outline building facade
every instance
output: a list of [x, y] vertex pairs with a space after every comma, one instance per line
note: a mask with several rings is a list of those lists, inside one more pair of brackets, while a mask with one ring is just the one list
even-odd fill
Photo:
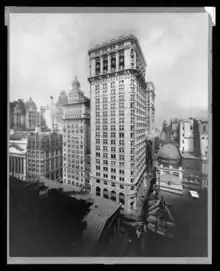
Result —
[[146, 63], [138, 41], [133, 35], [127, 35], [104, 43], [89, 50], [89, 76], [91, 103], [91, 119], [91, 159], [91, 172], [92, 194], [121, 203], [128, 212], [136, 208], [136, 204], [140, 199], [140, 191], [143, 185], [144, 176], [146, 168], [146, 143], [145, 139], [146, 123], [146, 94], [145, 71]]
[[30, 96], [30, 99], [26, 102], [25, 103], [26, 116], [25, 117], [25, 126], [27, 130], [35, 130], [37, 126], [37, 107], [35, 103]]
[[9, 175], [19, 179], [22, 180], [26, 180], [27, 176], [27, 150], [28, 136], [27, 134], [19, 133], [14, 133], [10, 136], [9, 145]]
[[63, 117], [63, 157], [64, 161], [63, 166], [63, 184], [67, 183], [77, 187], [81, 187], [90, 190], [88, 175], [86, 168], [87, 163], [87, 159], [86, 155], [88, 155], [90, 150], [89, 142], [90, 132], [90, 100], [84, 96], [83, 92], [80, 89], [80, 84], [76, 77], [72, 84], [72, 89], [68, 95], [68, 104], [63, 105], [64, 114]]
[[25, 103], [24, 104], [23, 100], [19, 99], [18, 101], [10, 102], [9, 105], [9, 111], [10, 125], [10, 129], [14, 129], [17, 130], [21, 129], [25, 129], [25, 114], [26, 116]]
[[182, 120], [176, 119], [171, 119], [170, 124], [171, 134], [171, 138], [169, 138], [173, 141], [174, 141], [179, 144], [179, 140], [180, 128], [180, 121]]
[[52, 131], [46, 132], [43, 131], [38, 127], [35, 132], [30, 133], [28, 137], [27, 158], [27, 175], [28, 179], [32, 179], [34, 180], [38, 179], [43, 176], [51, 180], [58, 181], [62, 178], [62, 135], [57, 133], [51, 132]]
[[10, 125], [10, 129], [19, 130], [35, 130], [36, 127], [39, 119], [39, 114], [37, 111], [37, 107], [34, 101], [33, 101], [31, 97], [27, 102], [24, 103], [23, 100], [19, 99], [18, 101], [10, 102], [9, 105], [9, 113]]
[[152, 82], [147, 82], [146, 95], [146, 119], [147, 125], [146, 129], [148, 134], [152, 134], [153, 131], [155, 127], [155, 97], [156, 97], [154, 85]]
[[190, 153], [194, 152], [194, 120], [192, 119], [185, 119], [180, 122], [180, 126], [179, 141], [179, 148], [181, 152], [192, 152]]
[[204, 121], [199, 121], [199, 128], [200, 142], [200, 146], [201, 156], [202, 164], [201, 169], [203, 173], [208, 175], [208, 121], [206, 121], [202, 120]]
[[55, 125], [57, 130], [60, 131], [64, 130], [63, 129], [63, 112], [64, 114], [63, 105], [64, 105], [68, 103], [68, 96], [66, 92], [64, 91], [63, 90], [60, 94], [60, 95], [57, 102], [56, 103], [55, 121]]

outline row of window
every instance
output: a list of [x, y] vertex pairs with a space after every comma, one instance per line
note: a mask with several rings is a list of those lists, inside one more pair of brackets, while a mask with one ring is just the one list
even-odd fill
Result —
[[[116, 82], [111, 82], [110, 85], [111, 88], [115, 88], [116, 86]], [[103, 83], [102, 86], [103, 89], [106, 89], [108, 87], [107, 83]], [[98, 85], [95, 85], [95, 89], [98, 90], [100, 90], [100, 84], [96, 84]], [[119, 80], [119, 85], [123, 85], [124, 84], [124, 80]]]
[[[124, 101], [125, 99], [124, 98], [124, 94], [120, 94], [118, 97], [118, 101]], [[106, 103], [108, 103], [108, 96], [104, 96], [102, 99], [103, 104]], [[111, 102], [116, 102], [116, 96], [111, 96], [110, 99]], [[100, 104], [101, 100], [100, 98], [96, 98], [96, 105], [99, 104]]]
[[[117, 123], [116, 122], [116, 118], [115, 117], [111, 117], [110, 119], [110, 123], [113, 124]], [[108, 124], [108, 121], [109, 119], [105, 117], [102, 119], [102, 123], [104, 124]], [[124, 122], [124, 117], [121, 117], [118, 119], [120, 124], [123, 124]], [[101, 119], [100, 118], [96, 118], [96, 124], [100, 124], [101, 123]]]

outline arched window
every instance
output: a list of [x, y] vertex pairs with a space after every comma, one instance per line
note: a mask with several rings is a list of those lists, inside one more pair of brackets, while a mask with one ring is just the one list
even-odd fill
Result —
[[100, 187], [96, 187], [96, 196], [100, 196], [101, 195], [101, 191]]
[[116, 201], [116, 192], [115, 191], [111, 191], [111, 199], [112, 201]]
[[108, 190], [105, 188], [103, 191], [103, 197], [106, 199], [108, 199]]
[[119, 201], [123, 206], [125, 203], [125, 197], [123, 193], [120, 193], [119, 196]]

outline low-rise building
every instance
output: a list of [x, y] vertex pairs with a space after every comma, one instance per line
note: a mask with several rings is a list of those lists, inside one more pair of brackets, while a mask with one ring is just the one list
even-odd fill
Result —
[[27, 149], [28, 137], [28, 133], [18, 131], [10, 135], [9, 144], [9, 175], [17, 178], [22, 180], [26, 180], [27, 174]]
[[57, 181], [61, 180], [62, 172], [62, 135], [58, 133], [51, 131], [43, 131], [39, 126], [35, 132], [30, 133], [28, 137], [27, 158], [27, 170], [29, 179], [39, 179], [42, 175], [52, 180]]

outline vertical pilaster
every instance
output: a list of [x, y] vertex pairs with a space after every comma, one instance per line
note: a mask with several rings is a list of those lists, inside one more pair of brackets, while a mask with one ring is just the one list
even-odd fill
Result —
[[49, 178], [51, 181], [51, 157], [49, 160]]
[[110, 54], [108, 54], [108, 72], [110, 72], [111, 68], [111, 64], [110, 60], [111, 60]]
[[93, 59], [95, 58], [91, 59], [91, 73], [93, 77], [95, 74], [95, 59]]
[[23, 161], [23, 169], [24, 173], [23, 174], [25, 180], [26, 178], [26, 158], [24, 158]]
[[11, 157], [9, 155], [9, 174], [11, 171]]
[[119, 54], [120, 53], [116, 52], [116, 71], [119, 70]]
[[103, 74], [103, 59], [104, 58], [100, 57], [100, 73]]
[[13, 172], [14, 170], [14, 176], [16, 172], [16, 161], [15, 157], [13, 157], [14, 161], [14, 168]]

